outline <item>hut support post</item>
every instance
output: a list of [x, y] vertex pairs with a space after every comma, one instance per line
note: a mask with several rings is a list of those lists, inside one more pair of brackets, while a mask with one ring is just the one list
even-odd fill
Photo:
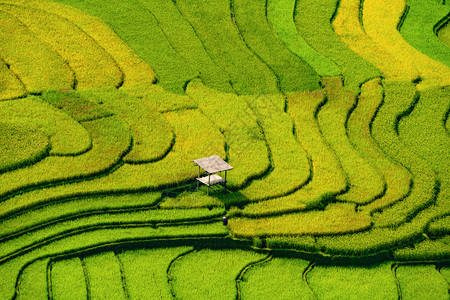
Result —
[[207, 194], [209, 197], [209, 193], [210, 181], [211, 174], [209, 174], [208, 179], [208, 185]]
[[[200, 168], [201, 168], [199, 165], [198, 172], [198, 177], [196, 178], [200, 178]], [[197, 191], [199, 188], [199, 182], [197, 179]]]

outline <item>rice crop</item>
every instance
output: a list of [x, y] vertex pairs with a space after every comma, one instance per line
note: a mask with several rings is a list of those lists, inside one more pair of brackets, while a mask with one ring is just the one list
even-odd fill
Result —
[[405, 40], [397, 29], [399, 23], [406, 9], [406, 2], [403, 0], [397, 0], [393, 1], [388, 4], [372, 0], [364, 1], [364, 7], [363, 22], [365, 31], [372, 40], [398, 60], [403, 60], [405, 64], [412, 64], [419, 73], [422, 80], [418, 86], [419, 90], [430, 86], [441, 85], [445, 86], [449, 84], [449, 74], [450, 68], [428, 57], [412, 46]]
[[448, 299], [448, 286], [443, 277], [439, 273], [434, 265], [411, 266], [409, 265], [399, 265], [396, 271], [396, 276], [400, 284], [401, 290], [401, 295], [403, 299], [413, 298], [432, 299]]
[[136, 97], [140, 99], [141, 102], [149, 107], [154, 107], [154, 109], [162, 113], [167, 112], [176, 111], [186, 109], [193, 109], [197, 107], [194, 101], [186, 95], [181, 95], [172, 93], [166, 90], [159, 85], [149, 84], [144, 84], [131, 87], [125, 87], [121, 88], [121, 91]]
[[347, 133], [346, 120], [354, 105], [356, 100], [350, 92], [345, 91], [339, 78], [332, 78], [325, 81], [325, 90], [328, 101], [321, 109], [317, 115], [320, 128], [325, 139], [330, 145], [338, 157], [342, 168], [346, 175], [349, 186], [349, 190], [338, 196], [338, 200], [361, 204], [365, 204], [370, 202], [382, 195], [384, 188], [384, 182], [382, 177], [376, 168], [375, 168], [357, 152], [350, 142]]
[[[258, 261], [264, 259], [265, 255], [249, 251], [239, 250], [217, 250], [201, 249], [203, 250], [187, 254], [175, 262], [170, 270], [169, 276], [173, 289], [174, 297], [179, 298], [212, 299], [214, 298], [227, 299], [235, 299], [237, 293], [235, 280], [243, 268], [250, 264]], [[204, 284], [206, 280], [209, 284]]]
[[39, 260], [27, 266], [23, 271], [20, 277], [20, 284], [18, 287], [17, 293], [16, 295], [17, 299], [43, 299], [48, 298], [48, 286], [47, 267], [50, 261], [49, 259], [42, 259], [44, 260]]
[[113, 113], [85, 97], [81, 94], [73, 91], [69, 92], [65, 91], [61, 92], [57, 91], [52, 91], [43, 93], [42, 99], [57, 108], [69, 115], [74, 119], [79, 122], [96, 120], [97, 119], [108, 117], [113, 115]]
[[207, 2], [199, 0], [182, 0], [176, 2], [177, 6], [184, 17], [190, 22], [208, 53], [217, 65], [228, 73], [230, 78], [233, 89], [237, 94], [275, 94], [279, 92], [277, 85], [277, 78], [269, 68], [256, 56], [251, 52], [242, 39], [231, 17], [230, 2], [224, 1]]
[[324, 266], [316, 265], [306, 276], [307, 280], [312, 290], [318, 299], [329, 299], [333, 298], [337, 299], [341, 298], [352, 299], [372, 298], [381, 299], [398, 299], [397, 290], [394, 278], [392, 274], [390, 263], [377, 264], [366, 268], [353, 266]]
[[[71, 5], [85, 13], [99, 18], [108, 24], [114, 31], [127, 45], [133, 49], [136, 54], [152, 67], [158, 78], [158, 82], [167, 90], [180, 94], [184, 94], [184, 86], [192, 79], [198, 76], [198, 72], [190, 67], [180, 56], [171, 45], [152, 12], [142, 7], [139, 1], [134, 0], [125, 2], [121, 1], [111, 1], [105, 2], [98, 0], [88, 3], [70, 0], [57, 0], [58, 3]], [[119, 20], [116, 15], [121, 15], [124, 17]]]
[[0, 133], [0, 158], [1, 156], [0, 169], [1, 173], [5, 172], [35, 163], [47, 155], [50, 149], [49, 137], [37, 128], [11, 123], [0, 123], [2, 129]]
[[126, 163], [133, 163], [137, 164], [157, 161], [165, 156], [170, 150], [175, 138], [173, 134], [172, 128], [162, 114], [155, 110], [153, 106], [149, 106], [142, 103], [137, 98], [124, 93], [119, 92], [114, 89], [102, 89], [100, 90], [90, 91], [81, 94], [87, 99], [107, 107], [107, 110], [115, 113], [129, 125], [133, 136], [133, 149], [122, 159]]
[[[149, 65], [140, 58], [136, 54], [123, 40], [119, 38], [113, 30], [102, 20], [96, 17], [84, 13], [77, 9], [68, 5], [62, 5], [56, 2], [33, 0], [24, 2], [20, 2], [20, 6], [40, 10], [63, 17], [69, 21], [75, 26], [79, 28], [86, 34], [94, 40], [96, 44], [105, 50], [113, 59], [123, 73], [123, 82], [121, 87], [128, 87], [148, 83], [152, 83], [157, 80], [156, 75]], [[5, 0], [5, 2], [17, 4], [17, 1], [13, 1]]]
[[200, 77], [207, 86], [223, 92], [231, 92], [233, 91], [229, 81], [230, 79], [227, 72], [216, 64], [210, 56], [199, 38], [195, 29], [179, 10], [175, 1], [166, 0], [160, 1], [154, 1], [146, 0], [140, 2], [142, 6], [152, 12], [161, 29], [178, 55], [200, 74]]
[[[163, 114], [175, 130], [176, 142], [171, 152], [163, 159], [155, 163], [135, 165], [126, 164], [106, 177], [102, 177], [91, 180], [39, 190], [35, 190], [14, 197], [5, 202], [0, 207], [0, 214], [19, 210], [30, 205], [43, 203], [63, 197], [94, 194], [141, 191], [145, 189], [154, 188], [176, 184], [194, 178], [197, 174], [197, 169], [191, 162], [194, 157], [205, 157], [215, 153], [225, 158], [224, 140], [219, 131], [205, 117], [195, 110], [190, 110], [183, 112], [175, 112]], [[107, 155], [108, 151], [102, 154]]]
[[88, 294], [87, 291], [86, 280], [82, 264], [79, 258], [73, 258], [71, 259], [63, 260], [52, 263], [51, 268], [51, 284], [50, 289], [51, 293], [50, 297], [57, 299], [82, 299], [87, 298]]
[[123, 265], [124, 274], [126, 282], [126, 289], [128, 294], [131, 299], [167, 299], [172, 298], [172, 294], [168, 279], [168, 271], [171, 264], [177, 258], [193, 250], [193, 247], [175, 247], [171, 248], [141, 249], [137, 250], [125, 251], [118, 254], [118, 257]]
[[26, 89], [29, 93], [41, 93], [42, 91], [56, 89], [71, 89], [74, 85], [74, 73], [64, 61], [61, 57], [41, 41], [36, 38], [31, 31], [14, 16], [2, 10], [0, 13], [1, 32], [0, 37], [3, 41], [0, 46], [1, 57], [5, 63], [9, 65], [9, 69], [14, 72], [18, 78], [24, 85]]
[[437, 32], [437, 35], [441, 42], [443, 42], [445, 45], [450, 46], [450, 26], [447, 24], [449, 24], [448, 22], [442, 26]]
[[206, 208], [199, 208], [197, 209], [145, 210], [104, 213], [99, 213], [83, 216], [75, 216], [71, 218], [63, 219], [56, 223], [43, 226], [32, 231], [22, 233], [2, 242], [3, 245], [0, 251], [0, 259], [19, 254], [24, 251], [38, 247], [40, 245], [85, 231], [91, 231], [100, 228], [109, 228], [111, 229], [115, 227], [124, 228], [128, 226], [151, 226], [156, 227], [158, 223], [187, 222], [209, 219], [220, 216], [224, 214], [224, 210], [220, 208], [210, 210]]
[[337, 76], [341, 74], [340, 70], [334, 62], [313, 49], [305, 40], [297, 30], [294, 22], [295, 6], [297, 5], [297, 1], [293, 0], [280, 0], [282, 1], [269, 0], [266, 5], [267, 13], [267, 18], [277, 37], [288, 49], [307, 63], [321, 76]]
[[161, 200], [161, 193], [155, 193], [135, 194], [113, 195], [104, 195], [88, 197], [78, 197], [66, 199], [60, 199], [48, 205], [29, 209], [8, 217], [3, 215], [0, 223], [1, 239], [14, 234], [28, 230], [47, 224], [55, 223], [59, 220], [65, 220], [77, 217], [93, 214], [97, 214], [111, 212], [139, 210], [149, 209]]
[[288, 112], [294, 123], [296, 136], [302, 147], [310, 158], [312, 166], [312, 180], [307, 185], [297, 190], [293, 193], [289, 195], [246, 205], [240, 212], [243, 216], [259, 216], [284, 213], [304, 210], [308, 208], [313, 208], [324, 202], [333, 195], [343, 192], [347, 187], [347, 183], [345, 175], [340, 166], [339, 161], [322, 136], [316, 117], [316, 113], [324, 99], [324, 92], [304, 92], [300, 93], [293, 93], [287, 94], [287, 100]]
[[86, 276], [89, 281], [89, 294], [92, 299], [126, 299], [126, 295], [124, 291], [124, 287], [122, 285], [122, 277], [120, 264], [116, 256], [113, 252], [108, 252], [99, 254], [83, 258], [83, 262], [86, 272]]
[[[445, 44], [449, 1], [395, 0], [390, 2], [338, 0], [225, 0], [215, 1], [189, 0], [73, 1], [4, 0], [0, 5], [0, 158], [0, 299], [69, 298], [240, 298], [448, 298], [450, 187], [448, 147], [449, 75]], [[192, 160], [217, 154], [235, 168], [227, 175], [227, 185], [213, 186], [207, 195], [205, 185], [195, 189], [198, 169]]]
[[91, 150], [83, 155], [72, 157], [61, 157], [51, 156], [46, 158], [29, 168], [19, 169], [0, 175], [0, 194], [4, 195], [24, 188], [52, 182], [56, 182], [76, 178], [80, 178], [101, 173], [117, 164], [123, 154], [127, 151], [130, 146], [131, 140], [129, 129], [120, 118], [112, 117], [86, 122], [83, 124], [87, 130], [91, 135], [93, 145]]
[[92, 140], [86, 128], [72, 118], [64, 112], [47, 103], [41, 97], [29, 96], [28, 97], [0, 103], [0, 117], [3, 121], [14, 124], [17, 126], [28, 127], [30, 131], [34, 128], [43, 132], [48, 137], [50, 149], [48, 154], [59, 156], [75, 156], [86, 152], [92, 148]]
[[247, 102], [255, 114], [260, 124], [269, 149], [273, 171], [263, 178], [253, 181], [249, 186], [242, 190], [241, 193], [252, 201], [262, 200], [285, 195], [296, 190], [305, 184], [311, 176], [310, 171], [310, 163], [306, 153], [301, 146], [293, 133], [294, 125], [291, 118], [282, 110], [277, 105], [281, 97], [260, 96], [253, 99], [248, 99]]
[[387, 155], [394, 159], [410, 171], [413, 177], [413, 186], [410, 194], [406, 198], [392, 206], [382, 211], [379, 215], [375, 217], [375, 224], [382, 226], [400, 224], [414, 216], [417, 212], [431, 204], [434, 200], [436, 180], [435, 174], [428, 165], [408, 148], [399, 138], [396, 131], [396, 125], [404, 112], [413, 104], [416, 92], [414, 87], [411, 83], [389, 82], [384, 83], [385, 93], [384, 103], [380, 108], [374, 121], [372, 127], [372, 134], [377, 143]]
[[356, 108], [352, 112], [348, 119], [347, 126], [347, 132], [350, 140], [355, 148], [363, 158], [371, 163], [375, 167], [382, 177], [385, 185], [385, 192], [381, 197], [366, 205], [360, 207], [359, 209], [365, 210], [373, 212], [388, 206], [404, 198], [410, 192], [411, 180], [410, 175], [406, 169], [394, 161], [381, 150], [371, 135], [371, 122], [378, 108], [382, 104], [383, 98], [383, 91], [379, 79], [375, 79], [362, 85], [360, 94]]
[[279, 258], [275, 257], [263, 263], [253, 265], [245, 272], [240, 285], [241, 290], [240, 292], [242, 299], [256, 299], [269, 298], [273, 299], [277, 298], [284, 299], [314, 299], [314, 298], [301, 276], [310, 263], [304, 260], [289, 258]]
[[358, 232], [370, 228], [371, 224], [371, 218], [367, 214], [359, 213], [355, 213], [353, 204], [331, 204], [323, 211], [317, 211], [301, 212], [271, 217], [254, 219], [237, 217], [230, 220], [229, 227], [233, 235], [237, 237], [259, 237], [289, 235], [291, 236], [300, 235], [329, 235]]
[[16, 279], [22, 267], [26, 264], [44, 256], [46, 257], [67, 254], [88, 249], [94, 249], [97, 247], [107, 245], [118, 245], [121, 243], [128, 243], [148, 240], [175, 239], [206, 237], [223, 237], [227, 235], [227, 229], [219, 222], [212, 224], [206, 224], [168, 227], [163, 226], [156, 229], [146, 226], [117, 228], [107, 229], [105, 228], [93, 231], [81, 232], [77, 234], [45, 244], [38, 248], [24, 253], [20, 256], [9, 260], [0, 262], [0, 269], [3, 274], [8, 274], [11, 276], [0, 276], [0, 286], [2, 293], [2, 297], [9, 299], [13, 297], [15, 290]]
[[428, 228], [428, 232], [433, 235], [438, 235], [449, 234], [450, 230], [450, 216], [446, 216], [436, 220], [430, 223]]
[[246, 184], [250, 179], [259, 177], [265, 173], [270, 166], [269, 155], [266, 142], [256, 116], [242, 97], [229, 93], [220, 93], [203, 85], [200, 81], [190, 82], [186, 90], [187, 95], [193, 99], [201, 112], [211, 120], [219, 129], [223, 134], [226, 140], [228, 149], [228, 163], [234, 167], [227, 179], [229, 186], [234, 189], [239, 188]]
[[407, 14], [403, 20], [400, 32], [407, 42], [412, 46], [429, 57], [450, 67], [450, 49], [447, 47], [440, 41], [435, 33], [436, 26], [443, 20], [447, 19], [450, 12], [449, 8], [432, 1], [416, 0], [407, 0], [408, 9]]
[[190, 192], [192, 191], [187, 191], [181, 193], [175, 197], [166, 197], [159, 203], [159, 207], [164, 209], [181, 208], [187, 209], [194, 208], [204, 208], [223, 207], [224, 204], [216, 197], [207, 196], [204, 192], [200, 191]]
[[394, 259], [401, 261], [433, 261], [444, 260], [448, 258], [450, 254], [450, 240], [447, 235], [445, 237], [434, 239], [426, 239], [420, 242], [415, 244], [414, 247], [407, 247], [399, 249], [394, 252]]
[[[285, 93], [294, 91], [315, 90], [319, 88], [319, 76], [309, 65], [289, 51], [276, 37], [267, 20], [267, 1], [263, 0], [254, 0], [250, 1], [238, 0], [231, 0], [231, 8], [237, 28], [245, 43], [255, 54], [259, 58], [273, 71], [277, 78], [281, 92]], [[273, 53], [277, 53], [276, 57]]]
[[322, 55], [333, 61], [341, 70], [346, 88], [354, 92], [358, 92], [360, 84], [370, 79], [375, 78], [380, 76], [379, 71], [371, 64], [350, 50], [347, 45], [343, 43], [335, 33], [330, 21], [334, 18], [338, 0], [305, 0], [303, 1], [298, 1], [294, 13], [294, 20], [298, 31], [309, 45]]
[[50, 46], [52, 50], [59, 54], [61, 57], [75, 73], [76, 79], [76, 89], [83, 89], [104, 86], [113, 86], [117, 87], [121, 84], [123, 75], [117, 65], [104, 49], [97, 45], [94, 40], [66, 19], [44, 11], [31, 8], [26, 8], [14, 5], [1, 5], [2, 10], [11, 14], [17, 18], [40, 40]]
[[332, 23], [334, 31], [341, 41], [345, 43], [348, 47], [367, 61], [371, 63], [378, 68], [385, 78], [395, 80], [399, 80], [412, 81], [418, 78], [419, 74], [413, 66], [402, 60], [399, 60], [374, 41], [371, 37], [366, 34], [362, 17], [364, 16], [366, 6], [361, 2], [347, 0], [339, 1], [336, 14]]
[[23, 84], [19, 79], [19, 78], [12, 73], [7, 64], [1, 59], [0, 60], [0, 101], [13, 99], [17, 98], [22, 97], [26, 94], [26, 90]]

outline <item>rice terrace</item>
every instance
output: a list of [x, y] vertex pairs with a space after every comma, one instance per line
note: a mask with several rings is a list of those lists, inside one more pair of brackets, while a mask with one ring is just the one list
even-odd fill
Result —
[[450, 2], [446, 0], [15, 0], [0, 0], [0, 299], [450, 299]]

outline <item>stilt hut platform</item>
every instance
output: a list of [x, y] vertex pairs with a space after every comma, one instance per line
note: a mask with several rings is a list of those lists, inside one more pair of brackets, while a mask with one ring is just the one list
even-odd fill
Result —
[[[209, 187], [217, 184], [221, 184], [225, 185], [227, 181], [227, 171], [234, 169], [230, 165], [217, 155], [212, 156], [193, 160], [199, 167], [198, 171], [197, 184], [197, 189], [200, 183], [207, 185], [208, 189], [208, 196], [209, 194]], [[223, 178], [215, 173], [225, 172], [224, 178]], [[201, 169], [203, 169], [207, 174], [201, 177]]]

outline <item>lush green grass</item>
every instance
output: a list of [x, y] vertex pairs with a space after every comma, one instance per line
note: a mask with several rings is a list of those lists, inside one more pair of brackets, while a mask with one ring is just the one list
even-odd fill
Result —
[[86, 275], [89, 281], [89, 290], [91, 299], [126, 299], [126, 295], [122, 285], [122, 276], [120, 264], [116, 256], [112, 251], [99, 254], [83, 258], [83, 262], [86, 269]]
[[54, 262], [51, 266], [51, 298], [58, 299], [87, 299], [87, 284], [82, 264], [79, 258], [75, 256], [75, 258], [64, 260]]
[[309, 262], [301, 259], [283, 258], [279, 258], [275, 257], [268, 261], [263, 263], [254, 265], [246, 271], [240, 283], [241, 295], [241, 299], [313, 299], [313, 295], [305, 283], [302, 279], [303, 272], [307, 269]]
[[171, 125], [163, 118], [162, 114], [157, 111], [153, 105], [149, 106], [142, 102], [137, 98], [111, 88], [109, 89], [101, 89], [84, 93], [82, 95], [93, 102], [106, 106], [108, 111], [112, 111], [117, 114], [120, 118], [127, 122], [132, 132], [133, 138], [133, 147], [129, 153], [123, 159], [125, 163], [144, 163], [156, 161], [164, 157], [170, 150], [174, 141], [174, 137]]
[[243, 268], [250, 264], [258, 261], [264, 259], [265, 255], [254, 252], [241, 250], [214, 250], [204, 249], [199, 251], [188, 254], [175, 262], [170, 270], [169, 277], [173, 287], [173, 291], [176, 298], [194, 299], [235, 299], [237, 291], [236, 288], [236, 280]]
[[186, 92], [196, 103], [200, 111], [212, 121], [217, 126], [224, 136], [226, 140], [228, 149], [228, 163], [235, 168], [229, 172], [228, 183], [231, 188], [239, 188], [246, 184], [250, 179], [258, 177], [265, 173], [270, 166], [269, 155], [265, 139], [256, 117], [244, 99], [241, 97], [231, 93], [221, 93], [207, 87], [200, 82], [196, 81], [189, 84], [187, 88]]
[[247, 102], [255, 114], [261, 127], [269, 149], [270, 153], [271, 162], [273, 169], [269, 174], [261, 179], [255, 180], [247, 187], [242, 190], [241, 193], [252, 201], [262, 200], [282, 196], [295, 191], [306, 183], [310, 177], [310, 163], [306, 153], [303, 149], [293, 133], [294, 125], [291, 118], [276, 104], [284, 100], [281, 96], [259, 96], [261, 97], [248, 98]]
[[85, 128], [64, 112], [63, 112], [42, 100], [42, 98], [33, 96], [12, 101], [8, 101], [0, 103], [0, 118], [4, 121], [27, 127], [31, 129], [35, 127], [43, 132], [49, 137], [51, 146], [50, 154], [61, 156], [74, 156], [87, 152], [92, 146], [92, 140]]
[[450, 12], [449, 8], [432, 1], [422, 0], [407, 0], [407, 4], [409, 7], [406, 17], [403, 21], [400, 32], [409, 44], [421, 52], [425, 54], [434, 60], [438, 61], [450, 67], [450, 49], [440, 41], [434, 31], [436, 24], [438, 24], [440, 20], [445, 18]]
[[0, 101], [12, 99], [22, 97], [26, 94], [26, 90], [24, 86], [20, 80], [11, 71], [6, 63], [0, 58]]
[[287, 100], [288, 112], [294, 122], [296, 136], [302, 147], [310, 158], [312, 166], [312, 178], [310, 182], [290, 195], [255, 203], [251, 203], [244, 207], [239, 213], [245, 216], [259, 216], [299, 211], [309, 208], [313, 208], [326, 201], [330, 196], [338, 194], [344, 191], [347, 187], [345, 175], [340, 167], [339, 161], [322, 136], [316, 117], [317, 112], [324, 99], [324, 93], [318, 92], [313, 92], [291, 93], [287, 95]]
[[190, 22], [208, 53], [217, 65], [228, 73], [231, 80], [231, 84], [235, 92], [239, 94], [250, 94], [269, 93], [274, 94], [279, 92], [277, 85], [277, 78], [269, 68], [249, 50], [241, 38], [237, 29], [231, 17], [230, 4], [228, 1], [222, 1], [180, 0], [175, 2], [183, 16]]
[[190, 247], [176, 247], [174, 248], [165, 248], [145, 249], [126, 251], [119, 253], [118, 257], [123, 265], [126, 287], [130, 299], [168, 299], [172, 298], [172, 294], [168, 279], [168, 271], [171, 264], [176, 258], [194, 250]]
[[[127, 1], [126, 2], [117, 0], [105, 2], [100, 0], [85, 2], [70, 0], [57, 0], [56, 2], [70, 5], [90, 15], [98, 17], [107, 23], [124, 42], [135, 51], [137, 55], [150, 65], [155, 72], [161, 85], [167, 90], [181, 94], [184, 93], [184, 86], [192, 79], [198, 76], [198, 72], [194, 70], [185, 62], [171, 45], [153, 13], [147, 9], [137, 0]], [[121, 14], [121, 18], [116, 17]]]
[[27, 126], [19, 124], [9, 123], [0, 123], [2, 129], [0, 133], [0, 171], [1, 173], [32, 164], [46, 156], [50, 150], [49, 137], [38, 129], [31, 126]]
[[317, 299], [398, 299], [397, 289], [394, 277], [391, 271], [391, 265], [388, 263], [378, 265], [374, 265], [369, 267], [343, 266], [315, 266], [311, 271], [306, 274], [306, 278]]
[[329, 235], [358, 232], [370, 228], [371, 224], [371, 217], [364, 213], [355, 213], [355, 205], [339, 203], [341, 204], [331, 204], [323, 211], [314, 211], [294, 213], [271, 217], [253, 219], [236, 217], [229, 220], [229, 227], [233, 235], [237, 237], [247, 237], [245, 238], [290, 235], [288, 236], [302, 235]]
[[99, 46], [93, 39], [68, 20], [56, 15], [41, 10], [31, 9], [13, 5], [1, 5], [2, 10], [7, 12], [13, 15], [21, 21], [38, 39], [47, 44], [57, 53], [58, 53], [75, 73], [76, 81], [74, 86], [78, 89], [82, 89], [99, 87], [104, 86], [112, 86], [117, 87], [121, 85], [123, 74], [117, 65], [104, 49]]
[[263, 0], [232, 0], [231, 3], [235, 23], [244, 41], [248, 46], [276, 75], [280, 86], [280, 90], [285, 93], [295, 91], [314, 90], [319, 89], [319, 76], [311, 67], [302, 60], [287, 49], [276, 37], [267, 20], [267, 1]]
[[340, 78], [328, 78], [324, 83], [328, 101], [320, 110], [317, 115], [318, 120], [321, 131], [326, 141], [334, 151], [339, 159], [341, 166], [347, 177], [349, 189], [343, 194], [336, 197], [341, 201], [345, 201], [360, 204], [366, 204], [381, 196], [384, 191], [384, 182], [380, 173], [366, 160], [357, 152], [350, 142], [347, 132], [347, 119], [356, 101], [352, 93], [344, 90]]
[[280, 0], [282, 1], [269, 0], [267, 3], [267, 18], [271, 25], [277, 37], [288, 49], [307, 63], [321, 76], [337, 76], [341, 74], [340, 69], [329, 59], [313, 49], [303, 38], [297, 30], [294, 21], [294, 11], [297, 1], [293, 0]]
[[49, 263], [50, 259], [42, 259], [44, 260], [39, 260], [27, 266], [23, 271], [20, 278], [20, 283], [18, 286], [17, 299], [28, 299], [33, 300], [44, 299], [48, 298], [48, 286], [47, 267]]
[[447, 282], [444, 279], [439, 273], [434, 265], [422, 265], [424, 266], [417, 265], [413, 266], [407, 265], [400, 265], [396, 270], [396, 276], [399, 282], [401, 290], [402, 299], [448, 299], [449, 294]]
[[2, 54], [2, 59], [10, 66], [10, 70], [17, 76], [24, 85], [27, 91], [31, 93], [39, 93], [46, 90], [57, 89], [71, 89], [74, 84], [74, 76], [73, 72], [60, 56], [49, 48], [46, 44], [36, 38], [28, 28], [16, 18], [6, 12], [0, 11], [0, 38], [3, 41], [0, 46], [0, 51]]
[[294, 18], [297, 29], [308, 44], [318, 52], [331, 60], [340, 68], [344, 77], [345, 87], [355, 92], [359, 90], [360, 84], [370, 79], [381, 76], [379, 71], [372, 65], [349, 49], [347, 45], [343, 43], [335, 33], [332, 27], [331, 22], [335, 12], [337, 0], [303, 0], [297, 2], [294, 14]]

